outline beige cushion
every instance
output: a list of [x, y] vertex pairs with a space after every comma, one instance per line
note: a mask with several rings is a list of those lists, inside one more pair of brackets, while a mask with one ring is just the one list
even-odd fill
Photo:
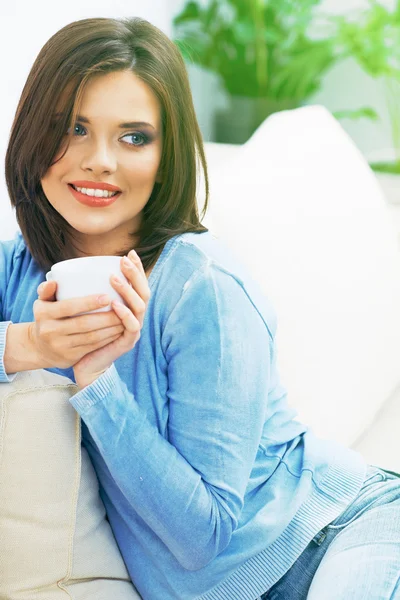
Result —
[[80, 418], [68, 401], [78, 388], [69, 379], [42, 370], [19, 373], [12, 383], [0, 383], [0, 599], [5, 600], [52, 600], [72, 598], [76, 600], [134, 600], [140, 598], [131, 582], [105, 514], [104, 506], [100, 498], [97, 479], [87, 452], [81, 445]]

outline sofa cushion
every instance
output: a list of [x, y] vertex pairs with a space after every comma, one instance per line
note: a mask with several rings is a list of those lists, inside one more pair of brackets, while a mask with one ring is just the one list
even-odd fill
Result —
[[104, 506], [99, 495], [98, 481], [86, 450], [81, 445], [81, 431], [80, 418], [68, 401], [78, 388], [69, 379], [43, 370], [20, 372], [12, 382], [0, 384], [0, 572], [0, 598], [7, 600], [51, 600], [73, 598], [77, 600], [136, 600], [140, 598], [131, 582], [105, 514]]
[[[364, 158], [338, 123], [324, 107], [313, 106], [275, 114], [264, 122], [245, 145], [230, 148], [228, 154], [224, 145], [206, 144], [210, 173], [210, 227], [212, 232], [231, 246], [253, 274], [276, 309], [278, 320], [278, 361], [283, 383], [287, 386], [289, 403], [297, 409], [301, 420], [312, 427], [318, 435], [351, 445], [373, 421], [375, 415], [400, 381], [400, 259], [395, 234], [384, 199], [376, 179]], [[204, 186], [200, 185], [198, 204], [202, 205]]]
[[368, 463], [379, 466], [400, 473], [400, 437], [399, 433], [400, 415], [400, 385], [392, 395], [388, 398], [375, 417], [373, 422], [355, 443], [352, 447], [364, 456]]

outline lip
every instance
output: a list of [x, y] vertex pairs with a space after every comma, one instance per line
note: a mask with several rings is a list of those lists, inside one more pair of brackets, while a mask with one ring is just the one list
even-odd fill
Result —
[[89, 196], [78, 191], [73, 188], [71, 184], [68, 184], [68, 188], [74, 197], [82, 204], [93, 207], [106, 207], [114, 203], [121, 194], [122, 193], [117, 193], [116, 195], [110, 198], [100, 198], [102, 197]]
[[97, 182], [85, 180], [81, 180], [77, 181], [68, 182], [76, 187], [86, 188], [93, 189], [97, 189], [115, 192], [122, 192], [121, 188], [108, 183], [102, 182]]

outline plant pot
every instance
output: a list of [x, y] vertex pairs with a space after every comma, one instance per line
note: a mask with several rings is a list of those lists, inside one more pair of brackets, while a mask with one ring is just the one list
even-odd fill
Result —
[[389, 204], [400, 205], [400, 163], [396, 160], [398, 153], [396, 153], [394, 149], [385, 149], [373, 153], [368, 156], [369, 163], [375, 174]]
[[270, 115], [276, 112], [295, 108], [299, 106], [298, 101], [289, 99], [280, 101], [268, 98], [256, 98], [241, 96], [230, 96], [229, 101], [229, 107], [223, 111], [218, 111], [215, 116], [215, 131], [216, 141], [221, 143], [242, 144], [247, 141], [262, 122]]

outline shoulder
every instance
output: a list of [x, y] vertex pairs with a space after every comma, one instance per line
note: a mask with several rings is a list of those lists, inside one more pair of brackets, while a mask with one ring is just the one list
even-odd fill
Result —
[[[161, 258], [154, 291], [156, 296], [162, 296], [164, 305], [169, 304], [171, 310], [185, 297], [190, 296], [194, 303], [199, 298], [204, 299], [208, 296], [212, 296], [215, 302], [220, 298], [228, 299], [234, 307], [244, 296], [246, 302], [251, 304], [260, 315], [268, 329], [272, 338], [275, 334], [276, 326], [276, 314], [271, 304], [259, 285], [252, 277], [248, 269], [225, 243], [208, 231], [203, 233], [185, 233], [170, 239]], [[190, 288], [192, 294], [187, 294]]]
[[12, 308], [16, 303], [18, 298], [23, 299], [23, 303], [25, 303], [31, 289], [32, 270], [33, 260], [22, 236], [19, 231], [12, 240], [0, 240], [0, 294], [1, 320], [11, 320], [11, 312]]
[[29, 253], [24, 239], [20, 231], [18, 231], [13, 238], [8, 240], [0, 240], [0, 248], [1, 258], [2, 262], [11, 263], [16, 259], [22, 255], [28, 252]]
[[233, 250], [213, 234], [208, 231], [200, 233], [184, 233], [169, 240], [161, 257], [160, 273], [161, 277], [172, 277], [185, 283], [194, 276], [204, 275], [212, 270], [217, 270], [236, 280], [239, 285], [243, 285], [245, 281], [249, 279], [249, 274], [246, 268], [235, 255]]

